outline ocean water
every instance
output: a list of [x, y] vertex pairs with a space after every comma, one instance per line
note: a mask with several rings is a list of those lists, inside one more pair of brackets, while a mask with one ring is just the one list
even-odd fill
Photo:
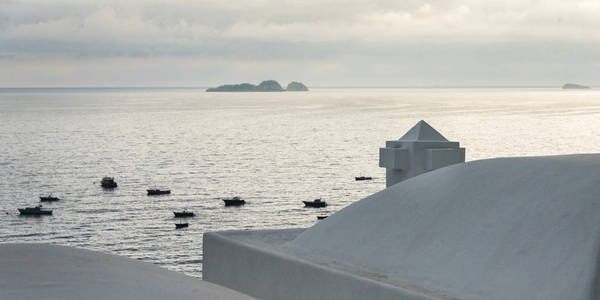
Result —
[[[419, 120], [424, 119], [445, 136], [467, 148], [467, 160], [506, 156], [545, 155], [600, 152], [600, 91], [566, 91], [558, 89], [318, 89], [305, 93], [207, 93], [199, 89], [0, 89], [0, 243], [41, 242], [81, 247], [135, 258], [198, 277], [202, 275], [202, 234], [210, 230], [307, 227], [317, 223], [317, 215], [328, 215], [385, 187], [385, 170], [378, 167], [378, 149], [388, 140], [399, 138]], [[55, 211], [51, 217], [20, 217], [16, 208], [39, 204], [39, 195], [51, 192], [62, 200], [43, 205]], [[190, 228], [176, 230], [172, 210], [194, 210], [196, 217], [189, 219]], [[248, 203], [242, 207], [225, 207], [219, 197], [242, 196]], [[111, 191], [100, 189], [99, 182], [103, 176], [114, 176], [120, 187]], [[302, 201], [322, 197], [330, 205], [323, 209], [304, 208]], [[145, 190], [156, 186], [171, 188], [172, 195], [148, 197]], [[354, 176], [373, 176], [375, 180], [356, 182]]]

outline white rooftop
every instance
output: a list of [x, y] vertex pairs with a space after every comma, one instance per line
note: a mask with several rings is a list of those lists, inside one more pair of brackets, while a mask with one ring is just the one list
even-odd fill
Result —
[[562, 156], [503, 158], [462, 163], [435, 170], [409, 179], [355, 203], [300, 233], [296, 238], [286, 244], [288, 253], [319, 265], [333, 267], [399, 286], [441, 299], [600, 299], [600, 275], [598, 262], [600, 255], [600, 154]]
[[233, 300], [255, 299], [214, 284], [161, 268], [155, 265], [117, 256], [86, 250], [46, 244], [0, 244], [0, 299], [127, 299], [182, 299]]

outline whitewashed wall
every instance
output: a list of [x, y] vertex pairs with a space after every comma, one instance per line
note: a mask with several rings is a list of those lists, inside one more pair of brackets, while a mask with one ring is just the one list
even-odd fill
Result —
[[[229, 236], [227, 232], [205, 233], [203, 238], [204, 250], [203, 279], [260, 299], [269, 300], [334, 299], [355, 300], [371, 299], [422, 300], [431, 299], [391, 285], [353, 275], [296, 258], [267, 245], [262, 246]], [[274, 230], [272, 235], [280, 235], [286, 230]], [[252, 235], [252, 231], [247, 231], [247, 235]], [[238, 236], [243, 232], [235, 232]]]

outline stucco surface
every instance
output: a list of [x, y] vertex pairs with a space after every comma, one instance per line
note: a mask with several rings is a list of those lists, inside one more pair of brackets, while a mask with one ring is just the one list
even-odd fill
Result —
[[379, 166], [386, 168], [386, 187], [389, 187], [400, 182], [423, 173], [436, 169], [465, 161], [465, 148], [461, 148], [458, 142], [453, 142], [449, 141], [427, 123], [422, 120], [415, 125], [403, 136], [397, 140], [386, 141], [386, 147], [379, 149]]
[[254, 299], [250, 297], [214, 284], [161, 268], [151, 264], [93, 251], [46, 244], [0, 244], [0, 299], [6, 300], [17, 299], [148, 299], [184, 299], [231, 300]]
[[598, 291], [598, 259], [600, 240], [600, 154], [539, 157], [500, 158], [457, 164], [429, 172], [409, 179], [355, 203], [302, 232], [292, 241], [286, 243], [288, 253], [318, 264], [329, 264], [350, 270], [358, 270], [373, 278], [399, 285], [412, 286], [447, 298], [472, 299], [600, 299]]
[[210, 233], [204, 233], [204, 279], [264, 300], [338, 299], [343, 300], [360, 300], [364, 299], [383, 300], [430, 300], [438, 298], [430, 297], [413, 290], [392, 285], [361, 274], [338, 268], [334, 265], [313, 262], [309, 259], [302, 259], [288, 252], [283, 246], [288, 241], [296, 237], [304, 229], [285, 229], [283, 230], [234, 231]]

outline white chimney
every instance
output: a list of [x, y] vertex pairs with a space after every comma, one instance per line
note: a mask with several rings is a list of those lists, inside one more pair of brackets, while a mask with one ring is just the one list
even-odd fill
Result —
[[386, 168], [386, 188], [412, 177], [435, 169], [458, 163], [465, 162], [465, 148], [459, 148], [459, 142], [453, 142], [449, 141], [423, 120], [421, 120], [403, 136], [398, 140], [386, 141], [386, 148], [380, 148], [380, 155], [379, 166]]

